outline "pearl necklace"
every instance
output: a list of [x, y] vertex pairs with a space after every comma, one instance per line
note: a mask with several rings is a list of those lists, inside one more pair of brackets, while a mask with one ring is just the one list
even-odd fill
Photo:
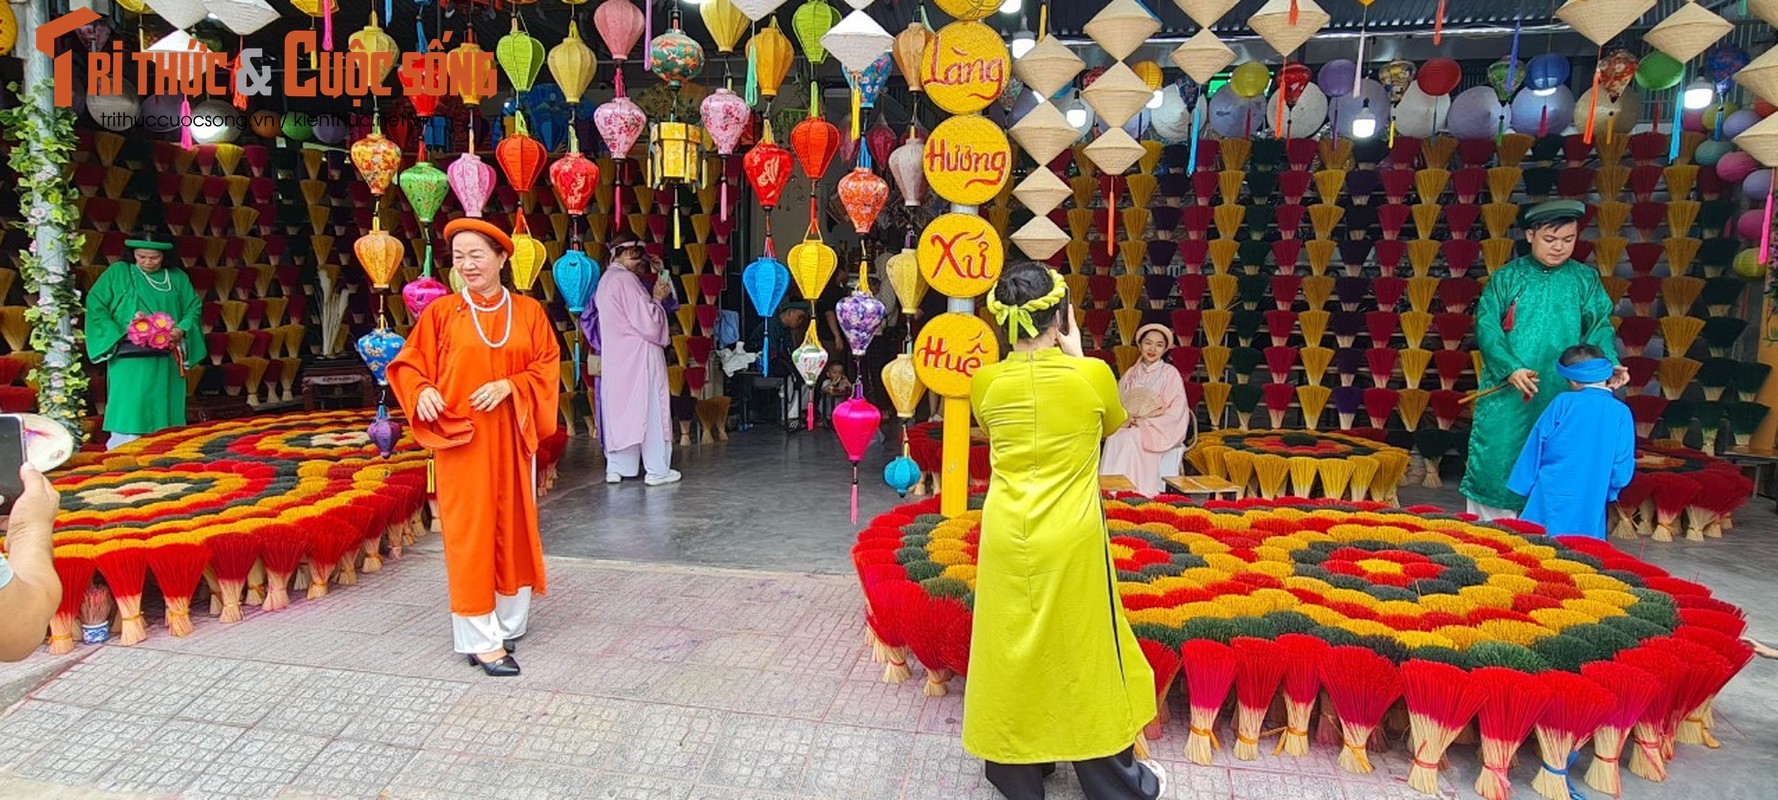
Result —
[[163, 275], [161, 280], [158, 284], [153, 276], [139, 267], [136, 267], [138, 272], [153, 290], [165, 293], [172, 291], [172, 283], [170, 275]]
[[[472, 323], [480, 339], [491, 349], [500, 349], [508, 342], [512, 330], [513, 314], [510, 302], [510, 292], [503, 288], [500, 301], [491, 306], [484, 307], [477, 304], [466, 287], [462, 292], [462, 296], [472, 312]], [[505, 329], [498, 342], [490, 341], [483, 330], [476, 312], [491, 313], [499, 311], [502, 307], [506, 307]]]

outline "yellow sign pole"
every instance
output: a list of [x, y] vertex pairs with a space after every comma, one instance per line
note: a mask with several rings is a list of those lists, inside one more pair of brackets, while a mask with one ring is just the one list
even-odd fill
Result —
[[[1773, 372], [1778, 373], [1778, 309], [1774, 301], [1763, 296], [1758, 300], [1763, 310], [1761, 334], [1758, 352], [1759, 362], [1775, 367]], [[1749, 444], [1751, 448], [1768, 450], [1773, 449], [1778, 440], [1778, 415], [1768, 414], [1757, 429]], [[1770, 375], [1756, 395], [1756, 400], [1770, 407], [1778, 407], [1778, 375]]]
[[967, 398], [946, 397], [943, 402], [943, 470], [940, 490], [941, 512], [946, 517], [954, 518], [966, 513], [968, 505], [970, 433], [971, 423], [970, 403]]

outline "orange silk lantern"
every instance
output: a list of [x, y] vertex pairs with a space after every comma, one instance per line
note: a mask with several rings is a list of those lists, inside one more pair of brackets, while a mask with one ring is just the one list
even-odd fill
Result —
[[837, 189], [842, 203], [858, 234], [868, 234], [886, 204], [889, 192], [889, 184], [869, 169], [861, 166], [856, 168], [839, 180]]
[[548, 152], [537, 140], [528, 135], [521, 117], [518, 132], [502, 139], [495, 149], [496, 160], [513, 189], [522, 192], [530, 191], [544, 167]]
[[790, 137], [791, 147], [804, 173], [812, 180], [819, 180], [824, 174], [837, 152], [841, 135], [836, 126], [819, 117], [811, 116], [798, 123], [793, 129]]
[[392, 279], [399, 269], [404, 253], [404, 246], [400, 239], [381, 229], [379, 219], [373, 219], [373, 227], [371, 231], [358, 238], [353, 245], [354, 252], [364, 270], [371, 279], [374, 287], [379, 290], [389, 290]]
[[919, 92], [923, 89], [920, 75], [920, 62], [927, 47], [935, 37], [934, 32], [919, 20], [915, 19], [910, 21], [906, 29], [895, 36], [892, 51], [893, 58], [898, 70], [906, 80], [910, 91]]

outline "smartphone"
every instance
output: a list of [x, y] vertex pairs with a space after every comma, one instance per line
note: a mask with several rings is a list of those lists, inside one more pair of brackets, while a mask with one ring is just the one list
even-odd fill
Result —
[[13, 503], [25, 490], [19, 474], [20, 469], [25, 460], [25, 446], [22, 422], [18, 416], [6, 415], [0, 417], [0, 516], [9, 513]]

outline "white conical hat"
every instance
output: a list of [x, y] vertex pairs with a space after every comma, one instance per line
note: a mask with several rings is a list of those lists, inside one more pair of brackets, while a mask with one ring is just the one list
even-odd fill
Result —
[[1008, 131], [1023, 150], [1040, 164], [1046, 164], [1074, 143], [1081, 133], [1067, 121], [1065, 115], [1052, 103], [1045, 100], [1027, 114]]
[[1055, 36], [1046, 36], [1023, 56], [1014, 61], [1015, 76], [1030, 89], [1036, 90], [1041, 97], [1050, 98], [1063, 87], [1072, 81], [1085, 67], [1085, 63]]
[[1590, 41], [1601, 47], [1633, 24], [1656, 5], [1656, 0], [1569, 0], [1554, 13], [1558, 19], [1568, 24]]
[[1109, 129], [1084, 149], [1085, 153], [1100, 170], [1109, 175], [1119, 175], [1131, 167], [1146, 154], [1147, 149], [1119, 126]]
[[1122, 61], [1115, 63], [1081, 92], [1082, 99], [1091, 106], [1097, 115], [1109, 126], [1120, 127], [1139, 112], [1152, 100], [1153, 90]]
[[1326, 26], [1331, 18], [1314, 0], [1267, 0], [1266, 4], [1248, 19], [1249, 26], [1281, 55], [1287, 55], [1294, 52]]
[[1179, 6], [1183, 11], [1202, 27], [1207, 28], [1213, 25], [1239, 4], [1239, 0], [1174, 0], [1175, 4]]
[[861, 73], [870, 68], [878, 58], [889, 51], [895, 38], [867, 13], [862, 11], [853, 11], [820, 38], [822, 46], [839, 60], [847, 71]]
[[1162, 28], [1162, 23], [1152, 12], [1136, 0], [1113, 0], [1083, 26], [1085, 33], [1115, 59], [1122, 59], [1134, 52]]
[[1219, 72], [1235, 61], [1236, 54], [1206, 27], [1170, 53], [1170, 59], [1198, 84], [1205, 85]]
[[1048, 214], [1072, 194], [1071, 187], [1048, 168], [1041, 166], [1034, 170], [1014, 188], [1013, 195], [1028, 209], [1039, 216]]
[[1058, 252], [1070, 242], [1070, 236], [1045, 215], [1039, 215], [1034, 217], [1008, 238], [1028, 257], [1035, 260], [1046, 260]]

